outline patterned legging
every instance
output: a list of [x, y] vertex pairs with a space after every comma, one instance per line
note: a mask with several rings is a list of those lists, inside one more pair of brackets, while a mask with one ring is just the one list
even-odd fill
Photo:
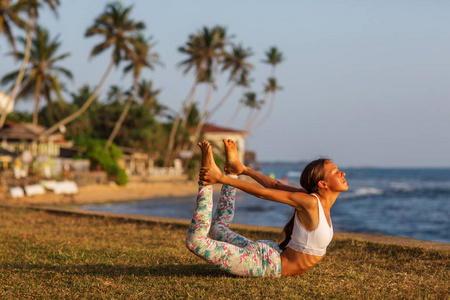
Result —
[[[205, 186], [200, 184], [195, 211], [186, 238], [186, 244], [189, 250], [198, 256], [223, 270], [232, 274], [241, 276], [264, 277], [272, 276], [279, 277], [281, 273], [281, 263], [280, 256], [281, 250], [276, 242], [264, 240], [254, 242], [230, 230], [229, 227], [232, 221], [234, 214], [234, 204], [236, 189], [226, 185], [222, 185], [221, 196], [215, 215], [211, 224], [213, 185]], [[209, 231], [210, 238], [207, 236]]]

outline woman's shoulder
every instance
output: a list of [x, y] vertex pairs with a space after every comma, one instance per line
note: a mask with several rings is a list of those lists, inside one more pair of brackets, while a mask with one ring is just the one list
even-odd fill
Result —
[[297, 192], [298, 193], [293, 193], [293, 200], [297, 207], [294, 207], [298, 210], [316, 210], [318, 207], [318, 202], [316, 197], [312, 194]]

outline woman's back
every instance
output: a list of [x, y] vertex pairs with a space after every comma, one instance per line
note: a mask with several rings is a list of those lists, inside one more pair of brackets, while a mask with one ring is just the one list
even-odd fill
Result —
[[[294, 216], [294, 226], [291, 238], [286, 248], [281, 254], [282, 275], [299, 275], [311, 268], [316, 264], [324, 257], [327, 247], [333, 236], [333, 228], [329, 226], [323, 207], [317, 195], [311, 194], [316, 198], [317, 204], [311, 210], [300, 213], [297, 210]], [[315, 224], [315, 226], [304, 228], [301, 223]]]
[[318, 224], [311, 230], [307, 230], [302, 224], [297, 213], [295, 214], [293, 231], [289, 242], [288, 247], [299, 252], [302, 252], [310, 255], [321, 256], [325, 255], [327, 247], [331, 241], [333, 236], [333, 228], [330, 219], [330, 226], [325, 215], [323, 207], [317, 195], [311, 193], [317, 200], [317, 208], [312, 212], [313, 216], [318, 216]]
[[318, 256], [310, 255], [300, 252], [294, 250], [288, 247], [281, 254], [281, 276], [294, 275], [298, 275], [303, 273], [311, 268], [319, 262], [324, 256]]

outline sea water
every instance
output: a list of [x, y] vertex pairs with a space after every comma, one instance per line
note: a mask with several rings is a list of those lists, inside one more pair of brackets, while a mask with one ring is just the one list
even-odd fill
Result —
[[[331, 210], [331, 217], [335, 231], [375, 233], [433, 241], [450, 243], [450, 168], [437, 169], [427, 168], [414, 169], [384, 168], [340, 168], [345, 172], [349, 187], [348, 191], [340, 194]], [[82, 206], [81, 209], [111, 212], [191, 219], [196, 200], [191, 197], [175, 197], [173, 198], [161, 198], [122, 203]], [[236, 209], [234, 223], [283, 227], [293, 213], [293, 209], [286, 205], [257, 198], [238, 191], [236, 202]], [[285, 180], [288, 184], [299, 186], [299, 177], [305, 164], [281, 163], [263, 163], [260, 168], [262, 173], [280, 180]], [[220, 195], [214, 195], [215, 205]]]

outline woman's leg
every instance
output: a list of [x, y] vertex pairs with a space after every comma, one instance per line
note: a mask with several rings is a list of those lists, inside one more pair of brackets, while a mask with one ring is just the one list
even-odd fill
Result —
[[260, 277], [265, 276], [273, 276], [278, 277], [281, 273], [281, 268], [280, 251], [269, 244], [264, 242], [249, 242], [243, 248], [226, 242], [218, 241], [206, 237], [211, 225], [212, 203], [212, 196], [213, 190], [212, 186], [204, 186], [200, 185], [194, 215], [191, 222], [186, 239], [186, 244], [189, 250], [198, 256], [225, 271], [235, 275]]
[[[221, 191], [221, 196], [214, 216], [212, 220], [212, 223], [210, 231], [210, 237], [216, 240], [226, 242], [241, 247], [243, 247], [252, 242], [252, 241], [230, 230], [230, 226], [232, 222], [234, 215], [235, 204], [236, 188], [228, 185], [223, 185]], [[227, 175], [231, 177], [237, 178], [237, 175]]]
[[[213, 190], [212, 186], [204, 186], [200, 184], [194, 215], [191, 222], [186, 239], [186, 244], [189, 250], [198, 256], [207, 261], [232, 274], [243, 276], [280, 276], [281, 272], [281, 263], [279, 250], [266, 243], [258, 242], [251, 242], [243, 247], [236, 246], [232, 244], [220, 241], [217, 241], [207, 237], [211, 225], [212, 203], [212, 196]], [[202, 152], [202, 166], [208, 168], [217, 168], [214, 163], [209, 143], [203, 141], [200, 145]]]

